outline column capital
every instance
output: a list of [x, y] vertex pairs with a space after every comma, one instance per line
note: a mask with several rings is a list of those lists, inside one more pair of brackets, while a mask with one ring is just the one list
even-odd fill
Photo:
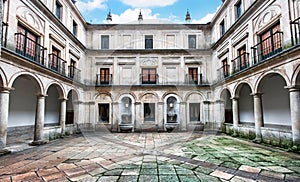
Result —
[[63, 101], [67, 101], [69, 99], [65, 97], [60, 97], [59, 100]]
[[135, 102], [135, 105], [141, 105], [143, 103], [139, 102]]
[[44, 94], [40, 94], [40, 93], [36, 95], [38, 98], [44, 98], [48, 96], [49, 95]]
[[239, 97], [233, 97], [230, 99], [235, 100], [239, 100]]
[[249, 95], [256, 97], [258, 97], [259, 95], [259, 97], [263, 95], [264, 94], [259, 92], [257, 93], [252, 93]]
[[203, 101], [203, 104], [210, 104], [212, 102], [210, 101]]
[[225, 103], [225, 100], [215, 100], [215, 103]]
[[300, 86], [296, 85], [293, 85], [289, 86], [283, 87], [289, 90], [289, 92], [299, 92], [300, 90]]
[[0, 87], [0, 92], [3, 93], [11, 93], [9, 92], [14, 90], [14, 88], [10, 87]]

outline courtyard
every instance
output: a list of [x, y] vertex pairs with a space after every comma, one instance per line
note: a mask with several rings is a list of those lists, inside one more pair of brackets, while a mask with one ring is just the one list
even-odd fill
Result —
[[169, 181], [273, 181], [300, 181], [300, 156], [296, 154], [287, 152], [276, 148], [271, 148], [246, 141], [215, 133], [172, 132], [170, 133], [112, 133], [104, 130], [99, 132], [91, 131], [86, 131], [74, 136], [67, 137], [53, 141], [41, 146], [34, 147], [30, 147], [24, 144], [19, 146], [15, 145], [8, 146], [12, 153], [0, 157], [0, 181], [113, 181]]

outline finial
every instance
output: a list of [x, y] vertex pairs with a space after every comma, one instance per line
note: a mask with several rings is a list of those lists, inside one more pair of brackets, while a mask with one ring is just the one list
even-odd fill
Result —
[[138, 21], [141, 23], [143, 20], [143, 15], [142, 17], [141, 8], [140, 11], [138, 18]]
[[191, 17], [188, 9], [187, 8], [186, 18], [185, 19], [186, 23], [190, 23], [191, 19]]
[[106, 19], [109, 24], [112, 20], [111, 11], [109, 8], [109, 13], [107, 14], [107, 18]]

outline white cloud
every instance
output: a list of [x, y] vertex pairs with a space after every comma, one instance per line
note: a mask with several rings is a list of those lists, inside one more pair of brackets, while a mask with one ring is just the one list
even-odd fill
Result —
[[78, 9], [82, 12], [86, 11], [90, 11], [96, 9], [106, 9], [107, 7], [107, 5], [105, 4], [107, 0], [89, 0], [86, 2], [82, 1], [84, 0], [80, 0], [76, 2], [76, 5]]
[[196, 24], [205, 24], [209, 22], [211, 22], [211, 21], [215, 15], [218, 10], [219, 10], [220, 6], [218, 7], [217, 7], [216, 11], [213, 13], [209, 13], [207, 14], [202, 18], [198, 20], [192, 20], [191, 23]]
[[122, 0], [120, 1], [127, 5], [134, 7], [163, 7], [167, 6], [172, 5], [178, 0]]
[[[128, 23], [137, 22], [140, 9], [136, 8], [137, 9], [128, 9], [124, 11], [124, 12], [119, 15], [115, 14], [112, 13], [112, 24], [121, 24]], [[150, 9], [141, 9], [143, 17], [144, 20], [149, 19], [158, 19], [159, 15], [160, 14], [152, 14], [152, 10]], [[106, 23], [106, 20], [104, 20], [103, 23]]]

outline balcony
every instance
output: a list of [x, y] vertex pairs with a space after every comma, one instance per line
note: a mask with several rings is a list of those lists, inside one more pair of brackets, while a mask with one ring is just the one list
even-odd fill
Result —
[[292, 41], [293, 45], [297, 45], [300, 44], [300, 17], [298, 17], [298, 18], [291, 22], [292, 26], [293, 26], [293, 30], [292, 35], [293, 33], [292, 38], [293, 38]]
[[[20, 33], [15, 33], [16, 45], [16, 50], [15, 48], [16, 53], [25, 57], [31, 61], [39, 64], [45, 66], [46, 60], [46, 51], [48, 50], [41, 45], [37, 43], [33, 40]], [[6, 45], [6, 42], [5, 43]]]
[[81, 78], [81, 70], [80, 70], [73, 66], [68, 66], [68, 77], [73, 80], [79, 82], [80, 82]]
[[253, 59], [253, 65], [257, 64], [266, 60], [266, 59], [279, 53], [282, 51], [282, 44], [283, 32], [278, 32], [278, 31], [276, 32], [260, 42], [256, 45], [252, 47], [251, 48], [253, 52], [252, 51]]
[[249, 61], [249, 53], [244, 53], [242, 54], [233, 60], [232, 59], [233, 73], [234, 74], [243, 70], [249, 67], [250, 66]]
[[154, 85], [158, 84], [158, 74], [140, 74], [140, 83], [144, 85], [148, 84], [150, 85]]
[[207, 83], [204, 83], [202, 74], [186, 74], [185, 84], [190, 85], [202, 85]]
[[49, 68], [54, 71], [62, 75], [66, 75], [65, 69], [66, 61], [54, 54], [49, 54], [49, 58], [48, 67]]
[[112, 85], [112, 74], [97, 74], [96, 77], [96, 86], [108, 85]]
[[229, 70], [230, 66], [227, 64], [225, 65], [224, 65], [220, 68], [217, 70], [218, 81], [221, 81], [227, 78], [228, 76], [229, 78]]

